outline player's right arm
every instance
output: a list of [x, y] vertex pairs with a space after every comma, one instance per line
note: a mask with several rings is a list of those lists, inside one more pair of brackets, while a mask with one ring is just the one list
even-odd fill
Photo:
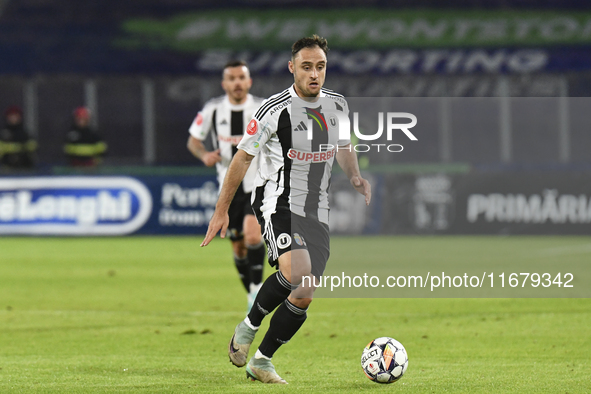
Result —
[[210, 167], [221, 161], [220, 150], [218, 149], [210, 152], [205, 147], [202, 142], [207, 136], [212, 126], [214, 106], [211, 102], [206, 103], [203, 109], [198, 113], [189, 129], [190, 136], [187, 142], [187, 148], [194, 156], [202, 161], [206, 166]]
[[197, 158], [201, 160], [206, 166], [210, 167], [221, 161], [220, 150], [208, 151], [207, 150], [201, 140], [198, 139], [191, 135], [190, 135], [187, 143], [187, 147], [190, 152]]
[[202, 247], [207, 246], [217, 233], [221, 230], [220, 236], [224, 239], [229, 223], [228, 210], [231, 202], [251, 163], [254, 157], [243, 150], [239, 149], [233, 158], [226, 174], [214, 213], [209, 223], [208, 230], [204, 239], [201, 244]]

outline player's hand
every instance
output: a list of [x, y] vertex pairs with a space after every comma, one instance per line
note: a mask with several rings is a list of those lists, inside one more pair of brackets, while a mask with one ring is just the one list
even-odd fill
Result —
[[365, 179], [359, 176], [353, 176], [350, 181], [353, 187], [361, 194], [365, 196], [365, 201], [366, 205], [369, 205], [371, 198], [371, 186], [369, 182]]
[[221, 161], [222, 159], [220, 155], [220, 149], [217, 149], [217, 150], [209, 152], [203, 155], [201, 159], [206, 166], [211, 167], [215, 165], [216, 163]]
[[216, 209], [209, 223], [208, 230], [205, 237], [200, 246], [202, 247], [207, 246], [219, 231], [221, 230], [220, 237], [225, 239], [226, 232], [229, 225], [229, 217], [227, 211], [222, 212]]

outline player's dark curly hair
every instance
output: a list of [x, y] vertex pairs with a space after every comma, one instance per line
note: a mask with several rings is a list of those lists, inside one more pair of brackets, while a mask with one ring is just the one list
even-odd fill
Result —
[[311, 37], [306, 37], [302, 38], [295, 42], [292, 46], [292, 59], [294, 59], [297, 53], [304, 48], [311, 48], [318, 47], [323, 50], [326, 55], [329, 50], [327, 40], [315, 34]]
[[223, 68], [222, 75], [223, 78], [225, 74], [225, 70], [228, 68], [231, 68], [243, 66], [247, 68], [248, 70], [248, 66], [246, 62], [247, 61], [242, 60], [234, 59], [236, 60], [231, 60], [226, 63]]
[[225, 64], [224, 69], [229, 68], [235, 67], [244, 66], [248, 67], [246, 61], [242, 60], [231, 60]]

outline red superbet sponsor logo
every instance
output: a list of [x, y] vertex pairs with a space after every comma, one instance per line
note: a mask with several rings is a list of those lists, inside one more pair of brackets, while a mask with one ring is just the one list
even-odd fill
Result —
[[233, 136], [229, 137], [225, 136], [218, 136], [218, 140], [224, 142], [228, 142], [232, 144], [233, 145], [237, 146], [240, 142], [242, 140], [242, 136]]
[[198, 113], [198, 114], [195, 120], [195, 122], [199, 127], [203, 122], [203, 117], [201, 113]]
[[315, 162], [313, 163], [325, 162], [333, 158], [337, 149], [333, 149], [325, 152], [305, 152], [297, 150], [292, 148], [288, 152], [287, 156], [291, 159], [295, 161], [306, 162]]
[[251, 135], [255, 135], [257, 133], [258, 129], [258, 125], [256, 120], [254, 119], [252, 119], [248, 125], [247, 128], [247, 134]]

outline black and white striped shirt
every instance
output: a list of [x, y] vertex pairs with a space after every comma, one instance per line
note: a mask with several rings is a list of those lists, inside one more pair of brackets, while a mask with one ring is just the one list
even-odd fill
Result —
[[262, 103], [247, 127], [247, 132], [237, 148], [255, 156], [260, 155], [259, 170], [255, 178], [254, 185], [257, 190], [253, 195], [253, 205], [259, 206], [265, 220], [282, 207], [299, 216], [313, 218], [328, 225], [329, 217], [328, 189], [337, 146], [344, 146], [350, 143], [349, 139], [339, 139], [337, 120], [334, 114], [338, 111], [347, 116], [349, 111], [347, 103], [343, 96], [330, 90], [322, 88], [317, 102], [306, 102], [299, 98], [293, 86], [271, 97]]
[[[248, 94], [245, 103], [237, 105], [231, 103], [227, 95], [214, 98], [208, 101], [197, 115], [190, 127], [189, 131], [192, 136], [202, 141], [206, 138], [209, 132], [213, 132], [213, 139], [215, 147], [220, 149], [221, 162], [216, 163], [217, 174], [220, 188], [230, 163], [245, 132], [245, 126], [252, 117], [264, 99]], [[251, 192], [257, 168], [256, 160], [248, 170], [242, 183], [242, 186], [245, 193]]]

